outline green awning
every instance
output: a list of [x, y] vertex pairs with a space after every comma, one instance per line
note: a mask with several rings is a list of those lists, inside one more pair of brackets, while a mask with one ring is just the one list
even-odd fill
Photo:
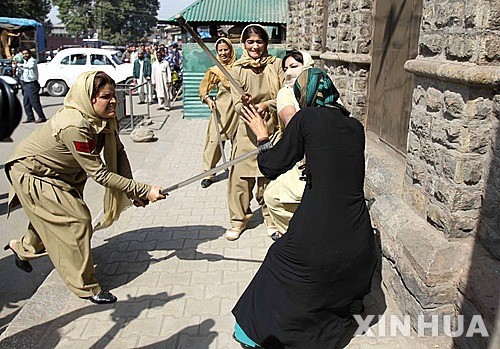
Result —
[[[287, 24], [288, 8], [288, 0], [199, 0], [194, 3], [179, 13], [188, 21], [192, 23], [196, 22], [211, 23], [209, 22], [228, 23], [240, 23], [283, 24]], [[173, 16], [162, 22], [168, 24], [178, 24]]]

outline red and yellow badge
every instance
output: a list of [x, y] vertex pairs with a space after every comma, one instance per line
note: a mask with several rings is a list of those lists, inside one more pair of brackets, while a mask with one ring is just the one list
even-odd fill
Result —
[[78, 152], [90, 154], [95, 150], [96, 145], [94, 140], [89, 140], [88, 142], [74, 141], [73, 141], [75, 148]]

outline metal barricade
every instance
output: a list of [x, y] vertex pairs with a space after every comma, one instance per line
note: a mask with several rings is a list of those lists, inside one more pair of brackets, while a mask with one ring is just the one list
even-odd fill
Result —
[[126, 113], [126, 93], [129, 97], [130, 120], [128, 124], [124, 127], [119, 130], [122, 131], [129, 132], [134, 131], [135, 123], [145, 119], [150, 119], [150, 105], [151, 104], [147, 103], [147, 114], [134, 114], [134, 105], [133, 98], [134, 92], [138, 92], [139, 88], [146, 85], [146, 94], [148, 97], [147, 99], [152, 96], [151, 90], [152, 86], [150, 80], [138, 85], [118, 84], [117, 83], [115, 92], [117, 101], [117, 119], [119, 123], [123, 119], [128, 116]]

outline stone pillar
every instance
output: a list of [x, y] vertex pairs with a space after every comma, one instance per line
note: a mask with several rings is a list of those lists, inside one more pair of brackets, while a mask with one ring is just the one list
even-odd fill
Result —
[[415, 83], [409, 129], [403, 194], [405, 202], [422, 218], [443, 234], [452, 245], [460, 241], [466, 242], [467, 259], [463, 262], [456, 284], [458, 295], [448, 301], [455, 303], [456, 315], [464, 315], [466, 329], [473, 316], [480, 315], [493, 339], [476, 336], [470, 339], [463, 335], [454, 340], [461, 347], [486, 347], [499, 338], [500, 320], [498, 315], [500, 284], [500, 160], [500, 109], [499, 105], [500, 59], [498, 48], [500, 44], [500, 5], [497, 1], [477, 0], [425, 0], [419, 44], [419, 54], [417, 58], [406, 62], [405, 69], [415, 75]]

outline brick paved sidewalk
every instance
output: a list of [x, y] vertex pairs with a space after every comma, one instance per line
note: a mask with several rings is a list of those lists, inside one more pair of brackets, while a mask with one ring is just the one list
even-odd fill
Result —
[[[111, 289], [120, 301], [111, 305], [95, 305], [87, 301], [78, 299], [69, 292], [56, 272], [52, 272], [47, 279], [2, 335], [0, 348], [160, 348], [177, 349], [240, 348], [231, 338], [234, 321], [230, 311], [260, 265], [272, 241], [267, 237], [260, 212], [256, 212], [249, 228], [237, 242], [229, 242], [222, 237], [229, 221], [226, 200], [227, 178], [222, 174], [219, 182], [206, 189], [195, 183], [171, 193], [170, 197], [145, 209], [129, 208], [112, 227], [95, 233], [93, 240], [97, 275], [103, 286]], [[135, 173], [138, 180], [168, 186], [199, 173], [201, 166], [202, 152], [207, 120], [182, 120], [182, 110], [172, 111], [167, 122], [159, 132], [154, 152], [148, 155], [141, 169]], [[448, 347], [443, 341], [441, 346], [422, 338], [380, 337], [356, 336], [347, 348], [425, 348]], [[367, 300], [368, 309], [377, 312], [383, 303], [387, 305], [386, 313], [399, 314], [395, 305], [379, 290]]]

